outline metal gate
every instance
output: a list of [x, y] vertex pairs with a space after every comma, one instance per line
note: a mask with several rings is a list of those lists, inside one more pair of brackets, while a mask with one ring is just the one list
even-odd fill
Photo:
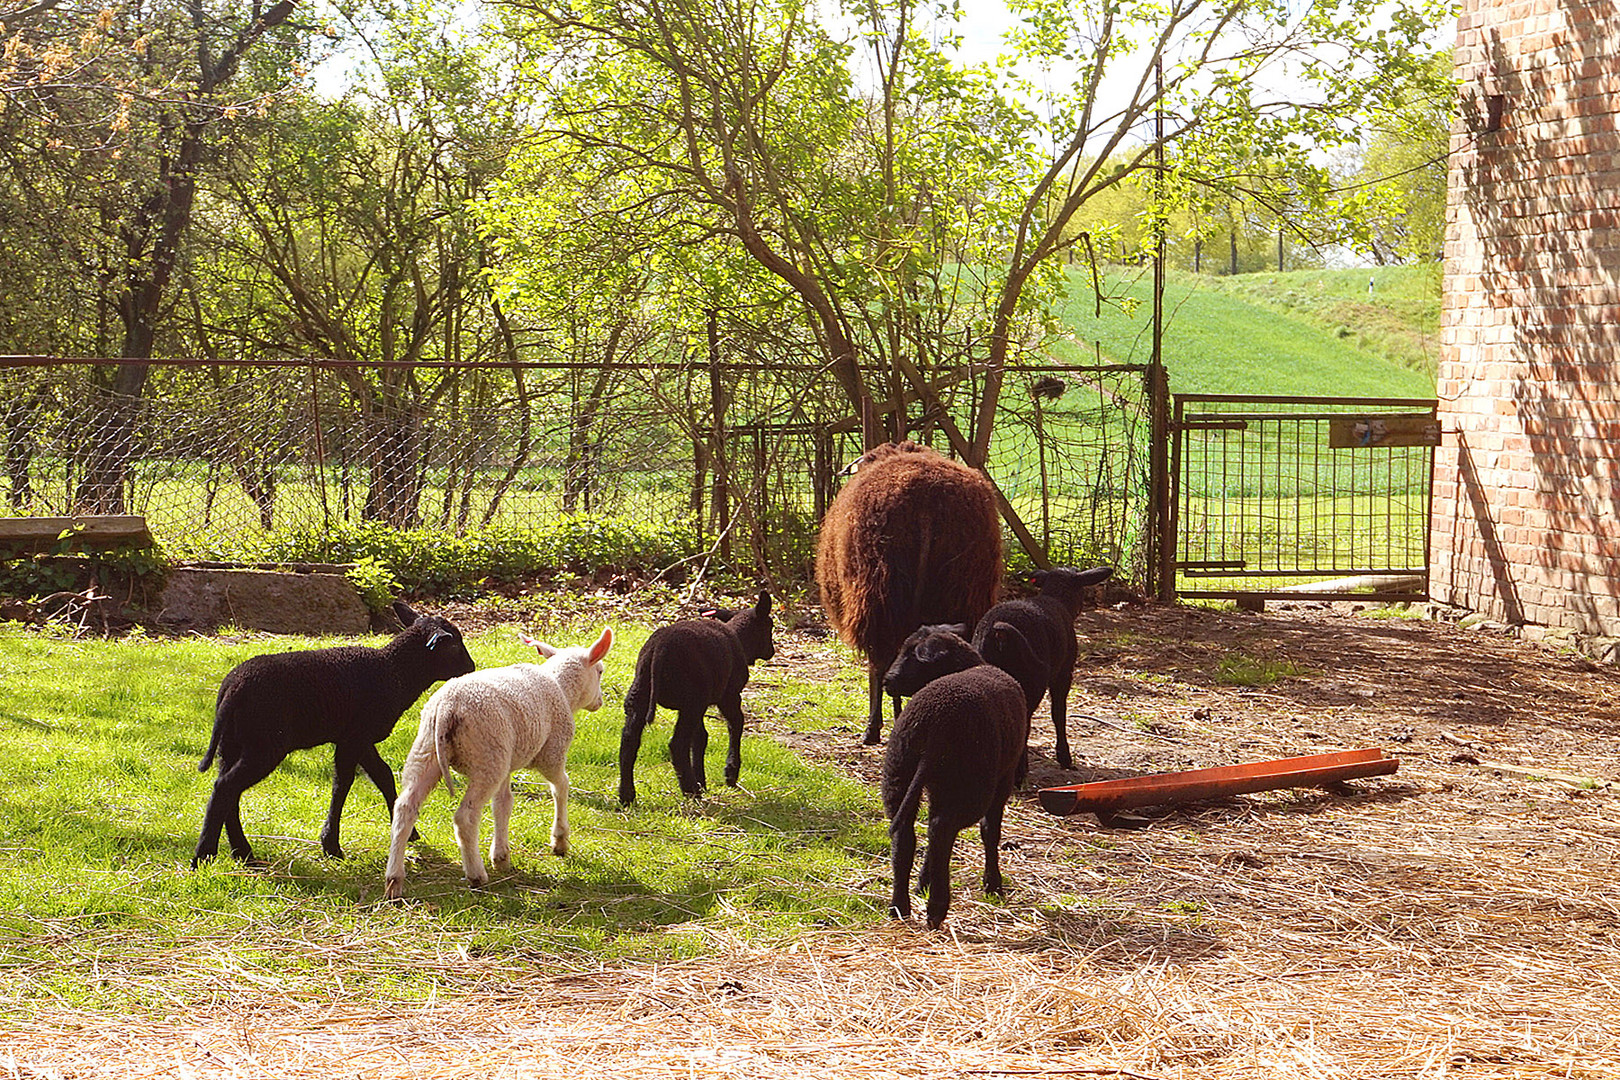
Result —
[[1428, 579], [1428, 528], [1433, 476], [1433, 448], [1440, 442], [1435, 400], [1178, 394], [1173, 397], [1170, 537], [1164, 570], [1179, 596], [1263, 603], [1264, 597], [1341, 598], [1351, 594], [1393, 602], [1426, 599]]

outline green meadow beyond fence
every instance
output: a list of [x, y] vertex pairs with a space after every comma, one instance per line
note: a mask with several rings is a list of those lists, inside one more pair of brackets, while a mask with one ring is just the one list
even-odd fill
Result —
[[1420, 599], [1427, 593], [1428, 531], [1434, 448], [1440, 437], [1433, 399], [1328, 398], [1221, 395], [1175, 395], [1172, 445], [1173, 511], [1170, 565], [1179, 595], [1190, 597], [1329, 596], [1353, 589], [1389, 599]]
[[[317, 361], [243, 362], [151, 361], [129, 393], [121, 362], [14, 356], [0, 359], [0, 404], [6, 465], [0, 511], [23, 516], [143, 514], [155, 538], [178, 558], [239, 558], [257, 539], [291, 532], [320, 534], [366, 523], [463, 535], [487, 529], [540, 530], [569, 518], [616, 518], [683, 532], [695, 551], [724, 549], [737, 563], [798, 577], [808, 572], [818, 517], [838, 488], [842, 468], [861, 451], [859, 430], [822, 369], [808, 365], [710, 364], [595, 365], [582, 363], [357, 365]], [[1056, 563], [1110, 562], [1129, 578], [1140, 574], [1146, 514], [1148, 428], [1141, 367], [1097, 365], [1018, 370], [1004, 381], [988, 468], [1015, 514]], [[941, 405], [966, 431], [981, 381], [970, 372], [940, 385]], [[909, 402], [908, 435], [946, 449], [937, 415]]]

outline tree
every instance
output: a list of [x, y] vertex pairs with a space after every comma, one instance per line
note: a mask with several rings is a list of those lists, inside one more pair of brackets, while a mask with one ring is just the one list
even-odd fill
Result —
[[1020, 112], [988, 91], [984, 76], [958, 73], [918, 38], [905, 13], [887, 22], [875, 8], [863, 43], [875, 57], [886, 91], [875, 103], [862, 100], [847, 63], [850, 53], [795, 7], [729, 4], [718, 10], [685, 0], [657, 0], [647, 5], [609, 0], [575, 7], [522, 7], [533, 18], [517, 25], [537, 57], [527, 72], [545, 87], [536, 96], [550, 105], [544, 138], [569, 149], [574, 170], [591, 175], [634, 177], [618, 189], [624, 201], [591, 209], [630, 221], [643, 215], [676, 223], [659, 248], [703, 246], [712, 265], [736, 266], [733, 251], [791, 293], [807, 317], [807, 329], [852, 414], [878, 398], [897, 354], [924, 365], [953, 348], [972, 349], [972, 296], [983, 291], [978, 276], [998, 227], [997, 192], [1008, 190], [1020, 168]]
[[1398, 88], [1392, 109], [1376, 118], [1359, 149], [1359, 162], [1343, 181], [1357, 199], [1353, 202], [1361, 217], [1360, 245], [1380, 263], [1438, 261], [1444, 247], [1447, 170], [1451, 124], [1457, 108], [1451, 49], [1434, 52], [1416, 76]]
[[[97, 384], [103, 430], [91, 435], [76, 500], [89, 512], [123, 513], [124, 483], [136, 436], [136, 408], [147, 381], [150, 360], [184, 249], [201, 178], [219, 144], [236, 123], [285, 87], [302, 31], [290, 23], [295, 0], [211, 7], [202, 0], [179, 0], [151, 5], [104, 5], [45, 0], [27, 6], [9, 5], [0, 22], [9, 35], [0, 87], [10, 131], [27, 140], [26, 156], [64, 176], [90, 180], [106, 195], [94, 204], [106, 247], [102, 282], [119, 326], [118, 356], [127, 360]], [[275, 56], [244, 74], [244, 66], [267, 45]], [[89, 186], [68, 180], [57, 189], [62, 196]]]
[[701, 4], [693, 0], [520, 0], [507, 9], [536, 60], [524, 73], [545, 86], [546, 134], [601, 169], [635, 177], [639, 201], [621, 206], [677, 218], [707, 243], [734, 245], [793, 292], [848, 406], [858, 412], [883, 384], [929, 400], [921, 360], [982, 370], [974, 422], [957, 448], [973, 463], [985, 462], [1005, 369], [1042, 342], [1042, 316], [1059, 288], [1058, 260], [1079, 238], [1070, 226], [1083, 207], [1134, 177], [1152, 176], [1156, 217], [1197, 192], [1227, 190], [1245, 161], [1274, 162], [1288, 191], [1315, 200], [1323, 189], [1316, 150], [1352, 138], [1355, 118], [1380, 105], [1395, 77], [1413, 74], [1412, 47], [1438, 22], [1442, 5], [1421, 0], [1376, 5], [1340, 0], [1301, 6], [1280, 0], [1181, 0], [1152, 4], [1104, 0], [1017, 0], [1021, 25], [1010, 41], [1019, 65], [1003, 93], [986, 72], [955, 66], [921, 24], [950, 16], [908, 0], [851, 2], [843, 13], [856, 30], [839, 41], [795, 0]]
[[359, 421], [356, 451], [365, 456], [369, 477], [362, 516], [401, 527], [419, 524], [424, 465], [430, 450], [421, 421], [433, 403], [460, 391], [456, 369], [418, 367], [422, 362], [490, 358], [507, 354], [498, 302], [481, 270], [488, 257], [469, 210], [501, 168], [512, 121], [503, 117], [491, 59], [480, 44], [445, 40], [421, 8], [383, 6], [356, 27], [375, 66], [340, 102], [303, 97], [256, 125], [256, 140], [222, 169], [217, 236], [233, 257], [222, 266], [240, 302], [220, 304], [210, 330], [233, 339], [248, 352], [314, 355], [343, 362], [336, 370]]

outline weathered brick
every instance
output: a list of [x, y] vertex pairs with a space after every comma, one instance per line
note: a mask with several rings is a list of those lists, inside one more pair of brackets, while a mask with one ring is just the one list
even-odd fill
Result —
[[[1458, 23], [1457, 73], [1466, 107], [1453, 133], [1445, 260], [1439, 388], [1442, 426], [1467, 448], [1446, 445], [1437, 452], [1431, 542], [1431, 589], [1436, 598], [1501, 615], [1620, 636], [1620, 530], [1612, 521], [1620, 507], [1620, 322], [1620, 65], [1620, 28], [1611, 0], [1464, 0]], [[1506, 94], [1505, 129], [1492, 134], [1467, 129], [1468, 117], [1485, 115], [1484, 97]]]

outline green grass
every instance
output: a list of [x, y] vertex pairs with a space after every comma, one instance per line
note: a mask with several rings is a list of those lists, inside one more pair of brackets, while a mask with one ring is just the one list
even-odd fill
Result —
[[1433, 377], [1438, 357], [1441, 293], [1439, 264], [1241, 275], [1211, 279], [1210, 287], [1300, 319], [1367, 353]]
[[1217, 661], [1216, 680], [1219, 685], [1253, 687], [1273, 686], [1279, 679], [1307, 674], [1306, 669], [1292, 662], [1267, 660], [1250, 656], [1240, 652], [1231, 652]]
[[[1305, 271], [1282, 274], [1254, 274], [1228, 278], [1172, 272], [1166, 282], [1163, 354], [1173, 392], [1330, 396], [1429, 397], [1435, 392], [1431, 367], [1416, 369], [1348, 329], [1369, 324], [1370, 315], [1354, 313], [1348, 295], [1357, 279], [1364, 292], [1369, 271]], [[1105, 303], [1100, 319], [1096, 314], [1089, 278], [1071, 271], [1070, 299], [1060, 315], [1069, 335], [1052, 350], [1060, 361], [1095, 363], [1099, 346], [1104, 361], [1146, 363], [1151, 357], [1151, 272], [1113, 271], [1104, 281], [1105, 291], [1127, 298], [1123, 305]], [[1438, 334], [1438, 287], [1434, 289], [1432, 323], [1426, 311], [1407, 317], [1406, 310], [1417, 307], [1421, 283], [1414, 274], [1396, 274], [1387, 269], [1377, 272], [1401, 286], [1400, 313], [1380, 317], [1417, 335], [1428, 325]], [[1305, 304], [1321, 295], [1321, 304]], [[1327, 303], [1329, 295], [1342, 307]]]
[[[513, 824], [514, 868], [478, 892], [464, 886], [450, 823], [453, 801], [439, 787], [425, 803], [403, 906], [379, 903], [389, 833], [381, 799], [362, 775], [352, 790], [343, 818], [344, 861], [326, 860], [316, 843], [330, 784], [330, 747], [297, 753], [243, 798], [243, 820], [265, 869], [242, 868], [225, 856], [195, 873], [188, 864], [212, 778], [195, 769], [208, 738], [215, 689], [228, 668], [255, 653], [322, 644], [290, 638], [79, 641], [0, 627], [0, 924], [1, 1011], [50, 1001], [135, 1010], [212, 992], [208, 972], [314, 995], [341, 989], [387, 999], [418, 999], [458, 986], [459, 968], [442, 957], [479, 957], [484, 967], [584, 966], [623, 957], [673, 958], [701, 953], [717, 936], [774, 943], [812, 926], [859, 924], [883, 917], [884, 819], [873, 792], [754, 733], [745, 737], [742, 790], [722, 786], [723, 723], [710, 720], [710, 797], [698, 803], [680, 798], [667, 760], [668, 714], [648, 733], [637, 770], [638, 801], [627, 811], [616, 802], [617, 749], [624, 691], [648, 627], [614, 619], [619, 638], [609, 658], [604, 709], [582, 715], [570, 756], [572, 851], [564, 860], [549, 854], [550, 797], [543, 779], [519, 772]], [[854, 665], [833, 682], [798, 683], [778, 669], [757, 669], [744, 703], [749, 717], [800, 731], [848, 725], [865, 713], [862, 681]], [[473, 636], [468, 645], [482, 667], [532, 658], [508, 627]], [[561, 618], [540, 632], [559, 645], [584, 641], [599, 623]], [[397, 767], [415, 732], [414, 708], [381, 749]]]

